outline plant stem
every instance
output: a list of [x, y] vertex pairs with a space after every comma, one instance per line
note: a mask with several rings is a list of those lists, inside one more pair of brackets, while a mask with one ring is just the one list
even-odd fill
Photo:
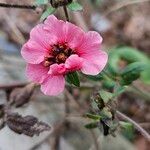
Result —
[[119, 111], [116, 111], [116, 113], [118, 116], [119, 117], [123, 118], [122, 119], [127, 121], [133, 124], [136, 129], [150, 142], [150, 134], [137, 123], [133, 120], [124, 114]]
[[63, 7], [65, 14], [66, 19], [69, 23], [69, 16], [68, 11], [66, 6], [63, 6]]
[[38, 7], [35, 5], [24, 5], [12, 4], [0, 3], [0, 7], [8, 8], [12, 8], [25, 9], [32, 9], [34, 10]]
[[116, 81], [116, 78], [107, 73], [104, 69], [103, 72], [106, 76], [112, 80]]

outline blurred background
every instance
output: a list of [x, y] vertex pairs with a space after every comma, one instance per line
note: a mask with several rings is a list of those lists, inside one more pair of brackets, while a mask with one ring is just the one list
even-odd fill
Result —
[[[81, 113], [88, 112], [90, 105], [90, 99], [93, 92], [101, 87], [101, 82], [90, 80], [85, 77], [81, 77], [82, 84], [82, 88], [70, 88], [57, 97], [49, 97], [42, 94], [39, 89], [35, 90], [29, 103], [20, 108], [13, 108], [15, 112], [18, 112], [23, 115], [33, 115], [49, 124], [53, 127], [53, 131], [40, 134], [40, 136], [31, 138], [23, 135], [18, 135], [6, 127], [0, 131], [0, 150], [82, 150], [95, 150], [95, 139], [99, 139], [99, 149], [104, 150], [149, 150], [149, 142], [140, 134], [136, 130], [129, 132], [125, 132], [121, 131], [117, 133], [116, 137], [109, 136], [104, 138], [97, 128], [91, 131], [86, 129], [84, 126], [87, 120], [82, 119], [79, 115], [79, 111], [75, 105], [79, 104]], [[116, 51], [129, 47], [134, 50], [135, 57], [140, 55], [140, 61], [149, 60], [150, 52], [150, 0], [79, 0], [78, 2], [84, 7], [84, 11], [80, 13], [74, 13], [70, 12], [71, 21], [80, 26], [86, 30], [88, 29], [97, 31], [103, 36], [103, 42], [102, 49], [106, 50], [110, 55], [110, 60], [117, 52]], [[33, 10], [18, 9], [4, 8], [0, 7], [0, 82], [0, 86], [18, 83], [24, 83], [28, 82], [25, 73], [25, 63], [20, 54], [21, 47], [29, 37], [30, 30], [38, 23], [44, 6], [35, 11]], [[146, 75], [137, 80], [132, 83], [135, 88], [132, 88], [119, 96], [118, 101], [119, 110], [129, 116], [138, 123], [146, 130], [150, 133], [150, 88], [149, 84], [150, 68], [149, 68]], [[2, 2], [16, 4], [34, 4], [35, 0], [0, 0]], [[0, 88], [0, 105], [6, 101], [6, 95], [3, 89]], [[68, 124], [62, 124], [63, 120], [66, 115], [66, 103], [70, 108], [69, 113], [71, 114], [67, 116]], [[60, 8], [55, 14], [60, 18], [65, 18]], [[121, 68], [125, 66], [127, 62], [122, 60], [118, 65]], [[109, 81], [103, 84], [106, 88], [112, 88]], [[77, 104], [72, 100], [72, 98], [76, 100]], [[110, 66], [114, 62], [109, 62]]]

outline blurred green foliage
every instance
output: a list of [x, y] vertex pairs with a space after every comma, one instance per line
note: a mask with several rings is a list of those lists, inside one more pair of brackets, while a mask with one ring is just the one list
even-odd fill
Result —
[[[128, 80], [129, 78], [130, 82], [130, 83], [135, 80], [139, 77], [145, 83], [149, 84], [150, 82], [150, 61], [148, 57], [143, 53], [134, 48], [125, 46], [119, 46], [121, 47], [116, 47], [111, 50], [109, 54], [109, 57], [108, 68], [107, 68], [109, 73], [113, 75], [121, 75], [124, 79]], [[123, 61], [127, 64], [125, 68], [120, 68], [119, 65], [119, 61]]]
[[[119, 46], [115, 47], [110, 50], [108, 63], [105, 69], [106, 70], [102, 72], [96, 76], [86, 76], [90, 79], [94, 81], [102, 81], [103, 87], [109, 89], [114, 88], [115, 84], [115, 81], [119, 81], [121, 85], [128, 85], [132, 83], [135, 80], [139, 78], [146, 84], [150, 84], [150, 60], [145, 54], [138, 50], [134, 48], [125, 46]], [[120, 66], [120, 63], [123, 63], [123, 66]]]

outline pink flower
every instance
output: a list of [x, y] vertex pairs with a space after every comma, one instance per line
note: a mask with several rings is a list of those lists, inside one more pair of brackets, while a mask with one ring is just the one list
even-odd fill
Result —
[[62, 21], [57, 19], [54, 15], [50, 15], [45, 21], [44, 24], [40, 24], [33, 28], [30, 34], [30, 39], [22, 46], [21, 54], [28, 64], [26, 70], [28, 78], [33, 81], [41, 84], [41, 89], [44, 94], [49, 95], [56, 95], [62, 92], [64, 88], [65, 84], [65, 79], [64, 77], [67, 73], [75, 71], [80, 71], [85, 74], [90, 75], [96, 75], [102, 71], [105, 66], [107, 62], [108, 57], [105, 51], [100, 50], [101, 46], [102, 38], [97, 32], [91, 31], [86, 33], [80, 28], [71, 23]]

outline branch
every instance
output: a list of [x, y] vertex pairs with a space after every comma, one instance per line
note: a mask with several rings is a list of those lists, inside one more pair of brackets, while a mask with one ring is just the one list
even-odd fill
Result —
[[81, 107], [79, 103], [78, 103], [67, 89], [66, 87], [65, 92], [65, 94], [68, 99], [73, 103], [78, 111], [81, 111]]
[[136, 129], [150, 142], [150, 134], [137, 123], [133, 120], [124, 114], [119, 111], [116, 111], [116, 113], [118, 116], [118, 117], [122, 118], [122, 119], [127, 121], [133, 124]]
[[37, 7], [37, 5], [24, 5], [12, 4], [0, 3], [0, 7], [8, 8], [12, 8], [25, 9], [31, 9], [35, 10]]
[[99, 144], [97, 140], [97, 138], [93, 130], [90, 130], [91, 133], [94, 141], [95, 146], [95, 150], [100, 150]]
[[68, 11], [66, 6], [63, 6], [64, 11], [66, 19], [66, 21], [70, 22], [69, 21], [69, 16]]
[[6, 85], [0, 85], [0, 90], [10, 90], [17, 87], [23, 87], [28, 84], [30, 83], [27, 82], [25, 83], [17, 83]]

